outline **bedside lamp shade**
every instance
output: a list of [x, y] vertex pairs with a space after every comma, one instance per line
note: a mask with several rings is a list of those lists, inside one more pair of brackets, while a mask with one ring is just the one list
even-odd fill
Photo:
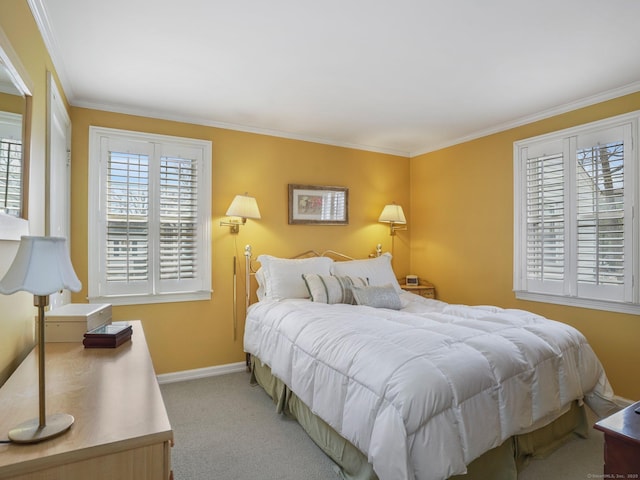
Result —
[[399, 227], [396, 225], [406, 225], [406, 218], [403, 211], [402, 206], [395, 204], [389, 204], [384, 207], [378, 221], [382, 223], [390, 223], [390, 235], [395, 235], [396, 230], [405, 229], [407, 227]]
[[243, 195], [236, 195], [229, 207], [226, 213], [227, 216], [255, 219], [260, 219], [261, 217], [257, 202], [255, 198], [245, 194]]
[[237, 217], [241, 221], [233, 220], [219, 223], [222, 226], [230, 226], [230, 233], [238, 233], [240, 225], [244, 225], [247, 218], [252, 219], [260, 219], [261, 215], [255, 197], [250, 196], [245, 193], [244, 195], [236, 195], [229, 207], [226, 213], [226, 216], [231, 217]]
[[63, 289], [68, 289], [72, 291], [80, 291], [81, 284], [73, 269], [66, 244], [66, 239], [59, 237], [45, 237], [23, 236], [16, 255], [12, 264], [0, 283], [0, 293], [11, 294], [20, 291], [26, 291], [35, 295], [42, 296], [50, 294]]

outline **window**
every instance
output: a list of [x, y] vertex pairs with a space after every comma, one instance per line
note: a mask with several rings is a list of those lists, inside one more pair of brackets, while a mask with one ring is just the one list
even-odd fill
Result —
[[23, 166], [22, 143], [21, 139], [22, 133], [22, 115], [0, 112], [0, 211], [9, 215], [17, 217], [22, 217], [22, 182]]
[[639, 290], [634, 281], [638, 273], [640, 261], [638, 250], [638, 219], [633, 216], [638, 200], [638, 157], [635, 149], [640, 111], [590, 124], [514, 143], [515, 203], [514, 288], [517, 298], [631, 313], [640, 313]]
[[128, 304], [203, 300], [211, 298], [210, 234], [211, 189], [210, 178], [211, 142], [101, 128], [90, 127], [89, 246], [89, 301]]

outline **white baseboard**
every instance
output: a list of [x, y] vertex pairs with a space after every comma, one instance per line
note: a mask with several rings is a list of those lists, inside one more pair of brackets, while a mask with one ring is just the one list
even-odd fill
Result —
[[236, 363], [190, 370], [169, 373], [157, 375], [158, 384], [164, 384], [197, 379], [239, 372], [246, 371], [246, 365], [244, 361]]

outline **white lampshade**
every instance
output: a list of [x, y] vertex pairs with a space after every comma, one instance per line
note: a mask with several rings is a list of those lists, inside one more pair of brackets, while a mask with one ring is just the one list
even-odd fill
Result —
[[406, 224], [406, 219], [403, 210], [401, 206], [396, 204], [389, 204], [384, 207], [382, 212], [378, 220], [380, 222], [398, 224]]
[[65, 237], [55, 237], [22, 236], [17, 253], [9, 269], [0, 283], [0, 293], [11, 294], [21, 290], [40, 296], [45, 296], [63, 289], [68, 289], [75, 292], [81, 290], [81, 283], [75, 273], [70, 259]]
[[261, 217], [256, 198], [246, 195], [236, 195], [229, 207], [225, 215], [227, 216], [255, 219], [260, 219]]

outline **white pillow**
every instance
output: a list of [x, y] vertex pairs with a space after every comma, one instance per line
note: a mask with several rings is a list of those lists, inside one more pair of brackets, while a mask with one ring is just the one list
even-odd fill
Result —
[[260, 267], [255, 274], [256, 281], [258, 286], [256, 291], [256, 295], [259, 302], [265, 298], [265, 285], [266, 281], [264, 277], [264, 272], [262, 267]]
[[331, 273], [335, 275], [367, 278], [370, 286], [377, 286], [392, 285], [399, 294], [402, 291], [393, 271], [391, 264], [392, 255], [387, 252], [376, 258], [334, 262], [331, 266]]
[[291, 298], [309, 298], [309, 294], [302, 275], [306, 273], [315, 273], [321, 275], [329, 275], [331, 266], [333, 259], [326, 257], [315, 257], [300, 259], [287, 259], [275, 257], [268, 255], [261, 255], [256, 259], [261, 263], [260, 275], [255, 277], [259, 283], [259, 289], [262, 288], [264, 292], [263, 298], [268, 299], [279, 300]]
[[402, 309], [402, 303], [399, 294], [395, 290], [392, 285], [378, 286], [358, 286], [354, 285], [351, 289], [356, 304], [368, 306], [376, 308], [384, 308], [398, 310]]

